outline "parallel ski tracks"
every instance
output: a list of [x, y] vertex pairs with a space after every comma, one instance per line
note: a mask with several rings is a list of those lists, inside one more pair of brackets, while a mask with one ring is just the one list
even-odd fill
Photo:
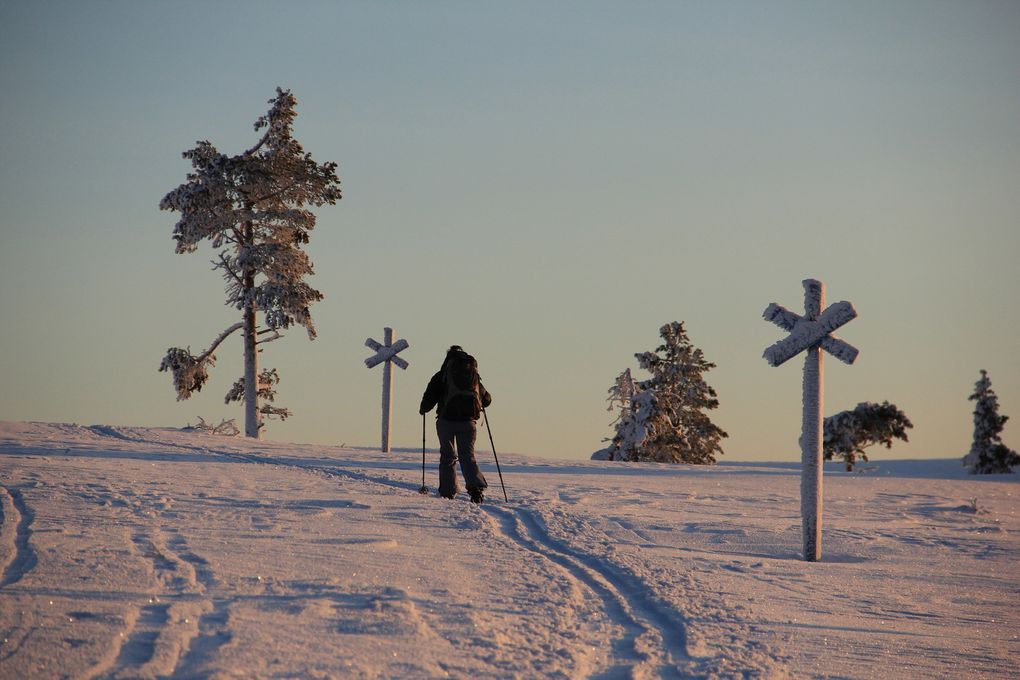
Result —
[[686, 650], [686, 629], [684, 623], [663, 605], [659, 604], [643, 584], [607, 561], [569, 546], [564, 542], [552, 537], [536, 511], [520, 506], [509, 508], [483, 505], [483, 509], [494, 520], [493, 529], [512, 543], [559, 566], [568, 577], [580, 583], [599, 598], [608, 617], [623, 630], [623, 636], [614, 643], [614, 658], [611, 666], [595, 677], [644, 677], [677, 678], [685, 675], [679, 667], [691, 662]]
[[[537, 512], [518, 503], [506, 506], [486, 504], [480, 507], [491, 519], [490, 527], [510, 543], [544, 558], [561, 568], [568, 578], [573, 579], [598, 597], [607, 616], [622, 629], [622, 636], [614, 642], [612, 665], [593, 676], [597, 678], [633, 677], [681, 678], [688, 676], [693, 663], [687, 652], [686, 625], [678, 613], [658, 600], [642, 581], [606, 560], [574, 548], [551, 536]], [[405, 487], [398, 482], [324, 465], [301, 465], [273, 458], [231, 453], [229, 457], [241, 461], [289, 466], [344, 479], [354, 479], [379, 485], [391, 489]]]
[[[556, 565], [564, 574], [597, 596], [608, 618], [622, 629], [622, 636], [613, 642], [611, 665], [595, 674], [595, 678], [680, 678], [688, 676], [694, 664], [687, 652], [686, 625], [681, 616], [670, 607], [660, 602], [642, 581], [609, 561], [575, 548], [552, 536], [537, 511], [517, 503], [505, 506], [484, 505], [480, 508], [488, 516], [490, 528], [507, 542], [537, 555]], [[117, 438], [220, 456], [240, 462], [291, 467], [334, 478], [367, 482], [397, 492], [417, 489], [417, 485], [340, 468], [327, 464], [297, 463], [276, 457], [219, 450], [198, 446], [130, 437], [118, 432]], [[196, 662], [207, 658], [229, 639], [225, 630], [228, 602], [214, 600], [212, 609], [201, 617], [198, 636], [186, 647], [176, 671], [195, 668]]]
[[131, 537], [137, 554], [151, 563], [156, 586], [150, 598], [129, 617], [127, 629], [117, 639], [120, 643], [108, 658], [84, 674], [85, 678], [184, 677], [200, 677], [203, 664], [215, 655], [215, 651], [232, 639], [227, 627], [230, 600], [211, 598], [210, 593], [216, 582], [212, 571], [205, 560], [190, 550], [184, 537], [174, 533], [165, 541], [159, 532], [149, 534], [140, 532]]

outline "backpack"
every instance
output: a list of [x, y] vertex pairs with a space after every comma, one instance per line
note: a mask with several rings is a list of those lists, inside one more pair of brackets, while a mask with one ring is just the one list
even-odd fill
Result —
[[480, 381], [478, 373], [476, 360], [470, 355], [462, 351], [458, 351], [451, 354], [446, 364], [443, 377], [444, 381], [443, 416], [448, 419], [456, 420], [467, 419], [476, 420], [481, 413]]

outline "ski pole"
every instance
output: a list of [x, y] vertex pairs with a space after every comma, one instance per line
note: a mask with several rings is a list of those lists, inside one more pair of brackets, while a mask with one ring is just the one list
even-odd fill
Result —
[[504, 495], [505, 501], [508, 502], [508, 499], [500, 467], [493, 440], [491, 429], [484, 406], [483, 405], [482, 410], [491, 446]]
[[425, 467], [426, 447], [425, 443], [426, 429], [426, 415], [422, 413], [423, 423], [423, 444], [422, 451], [423, 449], [422, 458], [422, 485], [419, 490], [419, 493], [424, 495], [428, 494], [428, 488], [425, 482]]

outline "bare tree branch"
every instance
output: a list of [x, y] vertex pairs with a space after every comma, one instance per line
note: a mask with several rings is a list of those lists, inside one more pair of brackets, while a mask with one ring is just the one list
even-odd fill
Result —
[[242, 322], [238, 322], [225, 330], [223, 333], [214, 340], [209, 349], [197, 358], [197, 362], [200, 363], [206, 360], [225, 339], [234, 332], [244, 327]]

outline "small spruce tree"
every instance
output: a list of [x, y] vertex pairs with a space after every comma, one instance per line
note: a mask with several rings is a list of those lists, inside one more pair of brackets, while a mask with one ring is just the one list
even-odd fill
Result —
[[609, 449], [609, 460], [633, 461], [653, 459], [646, 456], [646, 443], [654, 440], [664, 423], [663, 419], [658, 417], [658, 401], [653, 389], [636, 392], [632, 397], [628, 411], [624, 413], [618, 422], [616, 432]]
[[617, 416], [611, 424], [614, 425], [631, 409], [631, 403], [634, 396], [638, 391], [630, 369], [628, 368], [618, 376], [612, 387], [607, 391], [609, 395], [606, 400], [609, 404], [607, 411], [612, 412], [616, 412]]
[[609, 446], [593, 454], [593, 459], [604, 460], [627, 460], [632, 451], [638, 448], [647, 436], [649, 429], [647, 418], [651, 411], [650, 403], [654, 396], [651, 392], [643, 393], [639, 390], [629, 367], [618, 376], [612, 387], [608, 391], [608, 410], [617, 414], [611, 425], [615, 428], [614, 436], [608, 440]]
[[713, 423], [705, 411], [717, 408], [719, 404], [715, 390], [705, 382], [703, 374], [716, 366], [706, 360], [702, 351], [692, 345], [681, 322], [672, 322], [661, 327], [660, 332], [663, 342], [655, 351], [636, 354], [639, 366], [651, 373], [651, 378], [637, 383], [637, 393], [633, 395], [631, 412], [616, 425], [621, 459], [678, 463], [715, 464], [715, 454], [723, 454], [719, 440], [729, 435]]
[[894, 438], [908, 441], [906, 430], [913, 427], [907, 416], [894, 405], [885, 401], [881, 404], [862, 402], [852, 410], [844, 411], [824, 419], [823, 430], [823, 452], [825, 460], [833, 460], [835, 456], [843, 460], [847, 471], [852, 471], [859, 455], [865, 463], [869, 460], [864, 448], [881, 443], [890, 449]]
[[976, 402], [973, 414], [974, 426], [974, 438], [970, 451], [963, 459], [963, 465], [968, 468], [971, 474], [996, 474], [1013, 472], [1013, 467], [1020, 465], [1020, 454], [1008, 448], [1001, 440], [1001, 433], [1009, 416], [998, 415], [998, 399], [991, 387], [991, 382], [985, 370], [981, 370], [981, 376], [975, 385], [975, 391], [968, 399]]
[[[615, 414], [615, 419], [609, 424], [617, 431], [621, 423], [633, 416], [633, 399], [638, 390], [629, 367], [617, 377], [614, 383], [608, 390], [609, 395], [606, 400], [610, 403], [606, 410]], [[597, 452], [593, 457], [597, 459], [608, 460], [622, 460], [619, 432], [608, 440], [609, 446]]]
[[[160, 209], [181, 213], [173, 232], [178, 255], [196, 251], [200, 242], [209, 240], [218, 257], [212, 262], [226, 280], [226, 304], [241, 312], [241, 320], [223, 331], [205, 351], [195, 357], [188, 348], [169, 348], [158, 370], [171, 372], [179, 401], [188, 398], [208, 381], [208, 368], [215, 363], [215, 349], [238, 329], [243, 332], [244, 374], [232, 387], [224, 400], [245, 402], [245, 436], [259, 438], [263, 415], [287, 418], [291, 411], [267, 403], [259, 408], [259, 400], [273, 402], [279, 377], [275, 369], [258, 370], [258, 345], [280, 337], [279, 331], [295, 324], [305, 327], [311, 340], [316, 335], [310, 312], [311, 304], [323, 298], [322, 294], [305, 283], [303, 278], [313, 273], [312, 263], [303, 249], [317, 218], [305, 207], [333, 204], [342, 197], [335, 163], [317, 164], [292, 136], [297, 100], [289, 91], [278, 88], [268, 113], [255, 121], [255, 131], [266, 129], [254, 147], [233, 157], [220, 153], [209, 141], [199, 141], [194, 148], [182, 154], [193, 166], [186, 182], [167, 194], [160, 203]], [[258, 314], [263, 315], [264, 330], [257, 327]], [[260, 341], [258, 336], [273, 333]]]

